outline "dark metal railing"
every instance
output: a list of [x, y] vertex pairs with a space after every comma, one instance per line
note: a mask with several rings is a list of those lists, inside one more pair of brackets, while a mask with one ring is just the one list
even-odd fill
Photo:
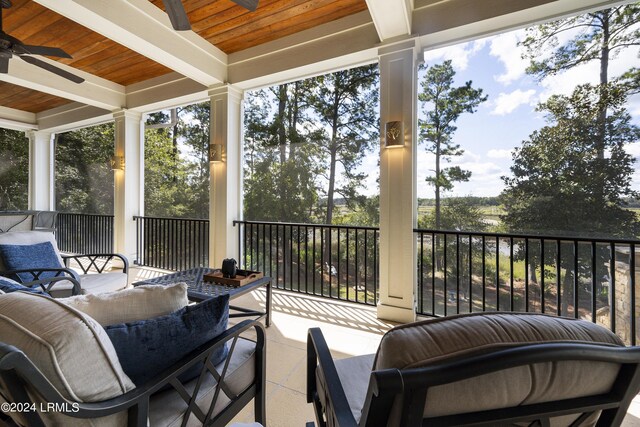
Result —
[[84, 214], [76, 213], [58, 213], [56, 225], [56, 238], [59, 250], [68, 253], [82, 254], [113, 253], [113, 232], [114, 215], [108, 215]]
[[138, 265], [159, 268], [169, 270], [181, 270], [209, 265], [209, 220], [198, 219], [149, 217], [135, 216], [136, 226], [136, 244], [137, 258], [134, 263]]
[[445, 316], [458, 313], [492, 311], [536, 312], [587, 319], [610, 328], [626, 342], [633, 345], [637, 342], [636, 314], [640, 308], [636, 298], [636, 286], [640, 278], [636, 265], [640, 254], [637, 250], [640, 240], [609, 239], [445, 231], [415, 229], [418, 248], [418, 263], [417, 312], [424, 315]]
[[273, 278], [272, 285], [282, 289], [371, 305], [377, 304], [378, 296], [379, 232], [378, 228], [353, 226], [247, 221], [234, 221], [234, 225], [238, 226], [239, 262], [245, 269], [261, 271]]

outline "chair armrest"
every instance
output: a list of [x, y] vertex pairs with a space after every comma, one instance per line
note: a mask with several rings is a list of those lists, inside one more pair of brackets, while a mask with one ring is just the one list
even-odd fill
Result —
[[147, 427], [150, 396], [168, 384], [172, 385], [177, 391], [176, 383], [181, 386], [177, 377], [194, 365], [208, 360], [213, 352], [229, 341], [236, 339], [243, 333], [251, 328], [255, 329], [257, 337], [256, 344], [256, 351], [257, 357], [264, 357], [265, 335], [264, 327], [258, 320], [246, 320], [228, 329], [222, 334], [195, 350], [145, 384], [117, 397], [99, 402], [87, 403], [79, 403], [67, 400], [31, 362], [20, 350], [0, 342], [0, 378], [4, 378], [7, 372], [16, 371], [21, 378], [41, 395], [46, 402], [56, 403], [63, 407], [66, 405], [75, 409], [65, 415], [76, 418], [98, 418], [125, 411], [129, 412], [129, 426], [142, 427]]
[[[66, 266], [68, 267], [69, 260], [74, 260], [78, 263], [84, 274], [87, 274], [92, 267], [99, 273], [103, 273], [104, 269], [109, 261], [110, 261], [114, 258], [120, 259], [123, 264], [123, 273], [128, 273], [129, 264], [127, 259], [124, 255], [117, 253], [98, 253], [94, 254], [85, 254], [61, 255]], [[100, 265], [97, 263], [97, 259], [106, 258], [105, 262]], [[85, 266], [82, 262], [83, 257], [84, 258], [88, 259], [89, 263]]]
[[[81, 292], [80, 278], [76, 272], [67, 268], [44, 268], [40, 269], [33, 268], [29, 269], [25, 269], [9, 270], [0, 272], [0, 275], [6, 277], [13, 279], [17, 281], [24, 286], [30, 287], [39, 286], [48, 293], [55, 284], [59, 282], [69, 281], [73, 284], [72, 295], [79, 295]], [[28, 281], [24, 281], [18, 274], [20, 273], [29, 273], [34, 280]], [[41, 274], [49, 272], [57, 273], [55, 277], [40, 279]], [[48, 284], [46, 287], [43, 285]]]
[[[307, 402], [313, 403], [316, 414], [316, 418], [321, 427], [326, 425], [322, 417], [323, 411], [328, 419], [334, 419], [333, 425], [344, 427], [354, 427], [358, 425], [351, 411], [347, 398], [325, 339], [320, 328], [311, 328], [308, 333], [307, 348]], [[322, 408], [318, 393], [316, 381], [316, 370], [321, 369], [325, 380], [326, 388], [326, 407]]]

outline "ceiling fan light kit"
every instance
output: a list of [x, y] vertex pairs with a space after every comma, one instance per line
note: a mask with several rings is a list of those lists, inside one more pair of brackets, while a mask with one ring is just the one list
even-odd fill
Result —
[[13, 57], [17, 57], [26, 62], [76, 83], [83, 83], [84, 79], [76, 75], [66, 71], [50, 63], [30, 55], [40, 55], [72, 59], [71, 55], [59, 48], [55, 47], [26, 45], [17, 39], [4, 32], [3, 27], [3, 10], [12, 7], [11, 0], [0, 0], [0, 73], [8, 74], [9, 62]]

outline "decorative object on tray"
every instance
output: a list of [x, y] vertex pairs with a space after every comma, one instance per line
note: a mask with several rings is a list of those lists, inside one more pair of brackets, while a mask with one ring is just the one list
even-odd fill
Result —
[[263, 277], [263, 273], [258, 271], [254, 271], [237, 269], [234, 278], [229, 278], [224, 275], [220, 269], [216, 269], [209, 273], [203, 275], [203, 281], [234, 287], [240, 287], [253, 282]]

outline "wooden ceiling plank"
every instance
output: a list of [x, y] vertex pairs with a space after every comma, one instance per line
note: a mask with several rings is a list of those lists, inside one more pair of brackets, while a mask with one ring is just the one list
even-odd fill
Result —
[[334, 3], [335, 0], [282, 0], [263, 6], [251, 16], [249, 21], [244, 14], [235, 18], [227, 20], [198, 33], [208, 40], [217, 35], [234, 30], [242, 31], [242, 28], [249, 27], [245, 33], [261, 28], [279, 17], [286, 16], [290, 17], [301, 13], [302, 10], [316, 8], [321, 4]]
[[239, 51], [264, 43], [302, 31], [361, 11], [360, 5], [356, 4], [349, 5], [338, 10], [332, 9], [329, 5], [319, 9], [325, 12], [318, 16], [315, 12], [311, 15], [301, 19], [299, 23], [295, 25], [290, 25], [285, 22], [275, 23], [251, 34], [251, 37], [233, 38], [217, 42], [222, 49], [231, 53]]
[[280, 9], [288, 7], [288, 3], [292, 0], [262, 0], [257, 11], [251, 12], [237, 5], [231, 7], [219, 6], [225, 4], [222, 2], [217, 2], [193, 12], [189, 16], [192, 24], [193, 30], [202, 35], [201, 32], [224, 24], [237, 26], [237, 22], [244, 23], [257, 19], [270, 13], [275, 7]]

